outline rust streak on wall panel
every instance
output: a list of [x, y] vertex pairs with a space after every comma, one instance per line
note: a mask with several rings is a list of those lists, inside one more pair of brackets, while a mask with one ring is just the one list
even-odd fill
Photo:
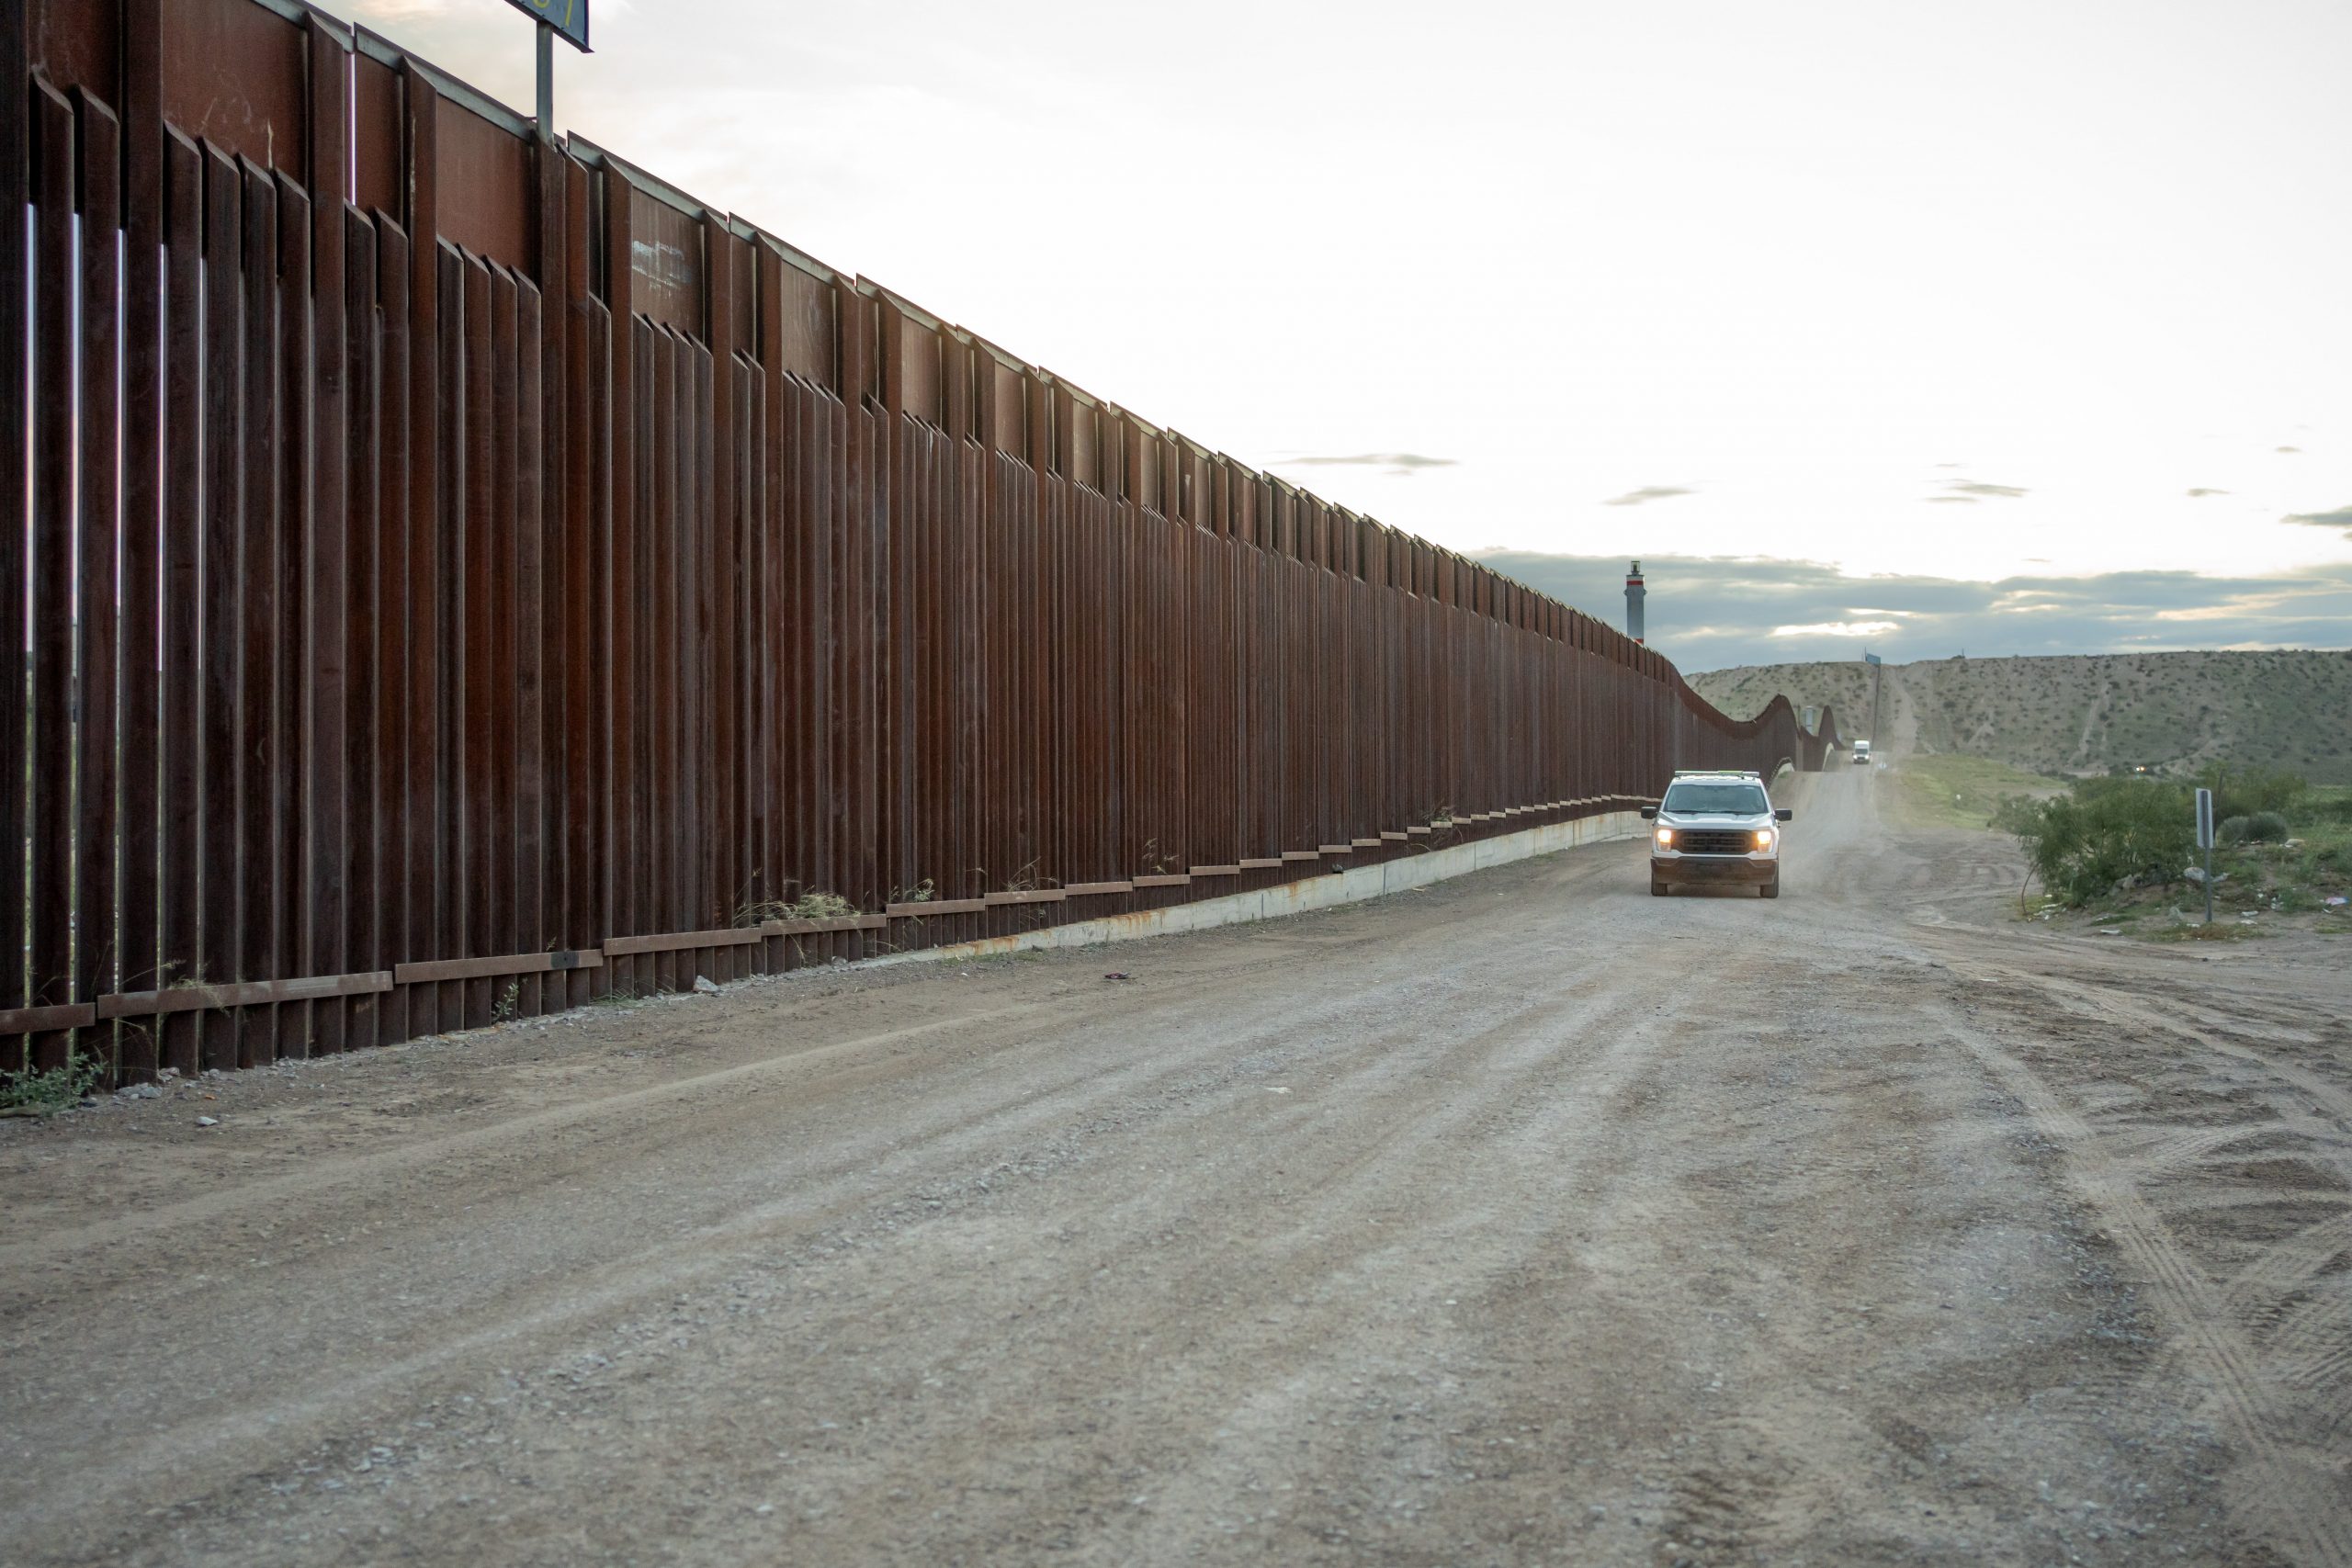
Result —
[[[29, 49], [29, 64], [63, 95], [79, 86], [111, 98], [122, 46], [122, 21], [114, 4], [90, 4], [88, 0], [18, 0], [7, 9], [5, 24]], [[21, 85], [21, 74], [12, 80]]]
[[307, 45], [300, 27], [248, 0], [171, 0], [163, 7], [164, 116], [187, 136], [206, 142], [232, 158], [242, 157], [264, 167], [303, 168], [307, 146]]
[[405, 210], [403, 161], [403, 83], [398, 69], [382, 57], [397, 54], [389, 43], [362, 28], [355, 29], [356, 41], [352, 68], [352, 139], [356, 178], [352, 194], [353, 204], [364, 213], [401, 213]]
[[437, 236], [491, 262], [532, 274], [537, 271], [531, 143], [445, 96], [435, 96], [435, 170], [441, 201]]

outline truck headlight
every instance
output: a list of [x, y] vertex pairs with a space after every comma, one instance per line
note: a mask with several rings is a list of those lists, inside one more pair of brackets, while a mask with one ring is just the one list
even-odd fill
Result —
[[1772, 846], [1775, 839], [1775, 830], [1768, 828], [1755, 830], [1754, 837], [1755, 848], [1758, 851], [1770, 850]]
[[1660, 847], [1669, 847], [1673, 842], [1674, 831], [1670, 827], [1659, 826], [1655, 829], [1655, 841]]

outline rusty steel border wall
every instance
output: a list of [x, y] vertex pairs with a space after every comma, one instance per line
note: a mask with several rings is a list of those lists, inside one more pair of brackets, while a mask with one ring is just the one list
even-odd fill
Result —
[[29, 661], [0, 708], [0, 1069], [100, 1055], [121, 1079], [345, 1050], [629, 994], [1155, 908], [1631, 805], [1682, 764], [1818, 767], [1834, 733], [1806, 734], [1784, 699], [1746, 722], [1715, 713], [1655, 652], [1474, 562], [1332, 505], [1101, 400], [574, 139], [563, 143], [379, 38], [288, 0], [0, 0], [0, 172], [31, 226], [0, 224], [0, 339], [28, 358], [0, 376], [1, 640]]

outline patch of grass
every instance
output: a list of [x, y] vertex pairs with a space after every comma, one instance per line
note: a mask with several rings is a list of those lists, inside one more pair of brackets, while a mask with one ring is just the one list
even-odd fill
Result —
[[740, 907], [735, 915], [735, 925], [740, 928], [758, 925], [767, 920], [807, 920], [842, 919], [858, 913], [854, 905], [843, 897], [825, 890], [810, 890], [791, 900], [764, 900], [749, 902]]
[[51, 1069], [0, 1073], [0, 1115], [44, 1117], [76, 1105], [103, 1080], [107, 1065], [95, 1055], [76, 1052], [64, 1066]]
[[1890, 772], [1896, 787], [1894, 800], [1898, 814], [1913, 826], [1986, 829], [2003, 798], [2020, 795], [2041, 799], [2064, 791], [2067, 781], [2025, 771], [1991, 759], [1958, 753], [1937, 753], [1908, 756]]
[[2268, 937], [2271, 932], [2256, 925], [2233, 919], [2225, 920], [2218, 918], [2210, 925], [2194, 922], [2151, 931], [2144, 933], [2144, 941], [2177, 942], [2235, 942]]

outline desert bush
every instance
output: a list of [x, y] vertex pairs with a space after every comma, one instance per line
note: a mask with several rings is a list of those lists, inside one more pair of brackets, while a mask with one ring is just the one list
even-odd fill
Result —
[[2290, 834], [2285, 818], [2272, 810], [2227, 818], [2218, 824], [2215, 836], [2221, 843], [2232, 845], [2258, 842], [2282, 842]]
[[1996, 812], [1993, 825], [2018, 836], [2036, 875], [2052, 895], [2075, 907], [2104, 895], [2128, 876], [2165, 884], [2177, 880], [2194, 852], [2195, 831], [2193, 798], [2184, 785], [2145, 777], [2126, 779], [2097, 778], [2077, 780], [2068, 795], [2039, 801], [2019, 797], [2005, 799]]
[[2286, 813], [2310, 787], [2304, 776], [2281, 768], [2218, 761], [2207, 764], [2199, 773], [2196, 783], [2213, 791], [2216, 819], [2267, 813]]
[[0, 1073], [0, 1115], [48, 1115], [75, 1105], [106, 1079], [106, 1061], [94, 1055], [74, 1052], [65, 1065], [45, 1071], [34, 1069]]

